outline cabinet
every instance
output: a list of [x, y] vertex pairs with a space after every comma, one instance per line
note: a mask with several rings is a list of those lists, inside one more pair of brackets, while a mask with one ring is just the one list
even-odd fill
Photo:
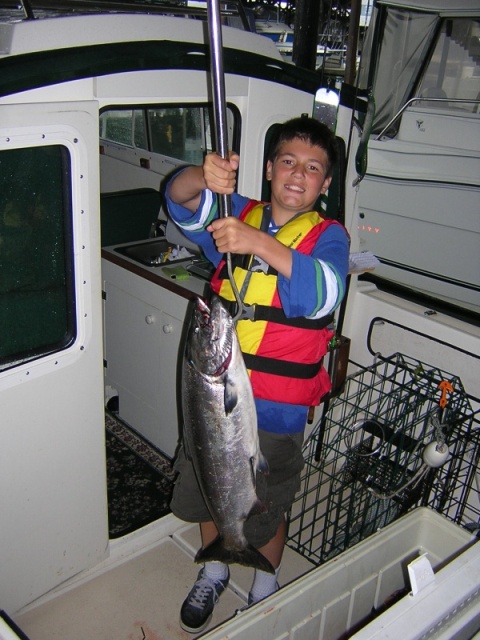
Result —
[[144, 269], [118, 258], [117, 265], [104, 257], [102, 264], [104, 299], [104, 325], [105, 385], [112, 388], [119, 401], [119, 417], [167, 455], [173, 458], [179, 439], [179, 380], [184, 336], [190, 316], [190, 300], [204, 293], [206, 283], [192, 276], [185, 283], [173, 285], [166, 278], [162, 278], [155, 269]]

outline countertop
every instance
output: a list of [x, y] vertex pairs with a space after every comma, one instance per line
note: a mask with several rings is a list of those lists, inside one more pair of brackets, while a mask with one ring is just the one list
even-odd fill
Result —
[[[169, 264], [154, 266], [148, 266], [141, 263], [132, 258], [117, 252], [117, 248], [127, 247], [134, 244], [136, 245], [142, 243], [137, 242], [111, 246], [102, 248], [101, 255], [102, 259], [112, 263], [136, 275], [173, 292], [184, 298], [193, 299], [199, 296], [204, 296], [208, 288], [208, 281], [191, 273], [186, 280], [180, 280], [171, 277], [164, 271], [164, 267], [168, 267], [181, 266], [186, 267], [192, 263], [192, 259], [187, 259], [183, 261], [179, 261]], [[152, 242], [152, 239], [142, 241], [146, 244]]]

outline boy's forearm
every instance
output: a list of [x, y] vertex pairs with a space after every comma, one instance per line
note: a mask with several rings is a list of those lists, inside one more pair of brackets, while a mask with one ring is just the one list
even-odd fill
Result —
[[291, 278], [292, 266], [292, 252], [290, 248], [285, 246], [273, 237], [262, 231], [259, 235], [261, 239], [256, 254], [268, 263], [272, 267], [284, 276], [289, 279]]
[[206, 187], [202, 166], [190, 166], [179, 173], [172, 181], [169, 188], [169, 196], [172, 201], [194, 211], [198, 208], [200, 201], [202, 192]]

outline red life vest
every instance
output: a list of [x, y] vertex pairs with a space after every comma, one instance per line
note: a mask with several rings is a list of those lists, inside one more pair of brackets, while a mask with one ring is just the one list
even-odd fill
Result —
[[[330, 379], [323, 365], [323, 358], [328, 349], [328, 345], [334, 333], [328, 326], [332, 321], [332, 316], [315, 320], [304, 318], [287, 318], [284, 313], [277, 288], [278, 273], [267, 266], [267, 270], [249, 270], [254, 264], [256, 256], [232, 256], [233, 275], [245, 305], [251, 312], [247, 319], [238, 319], [237, 332], [251, 381], [255, 397], [272, 401], [309, 406], [318, 405], [323, 397], [331, 388]], [[333, 221], [325, 220], [316, 212], [307, 212], [297, 216], [280, 228], [275, 237], [285, 245], [307, 255], [311, 253], [320, 235]], [[225, 261], [221, 261], [212, 279], [211, 288], [225, 301], [234, 302], [235, 298], [228, 276]], [[264, 204], [253, 201], [242, 212], [240, 219], [257, 228], [265, 229]]]

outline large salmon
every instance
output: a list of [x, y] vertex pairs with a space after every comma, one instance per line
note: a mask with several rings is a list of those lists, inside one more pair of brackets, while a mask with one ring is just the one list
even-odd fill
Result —
[[265, 507], [258, 498], [255, 489], [257, 471], [269, 472], [259, 446], [255, 405], [250, 381], [242, 356], [233, 320], [218, 298], [214, 295], [210, 308], [200, 297], [196, 300], [186, 342], [182, 376], [182, 403], [184, 423], [184, 436], [188, 452], [192, 459], [201, 491], [220, 534], [214, 542], [197, 553], [195, 561], [217, 560], [227, 563], [237, 563], [274, 573], [272, 565], [260, 552], [247, 542], [243, 529], [245, 521], [251, 513], [266, 511]]

